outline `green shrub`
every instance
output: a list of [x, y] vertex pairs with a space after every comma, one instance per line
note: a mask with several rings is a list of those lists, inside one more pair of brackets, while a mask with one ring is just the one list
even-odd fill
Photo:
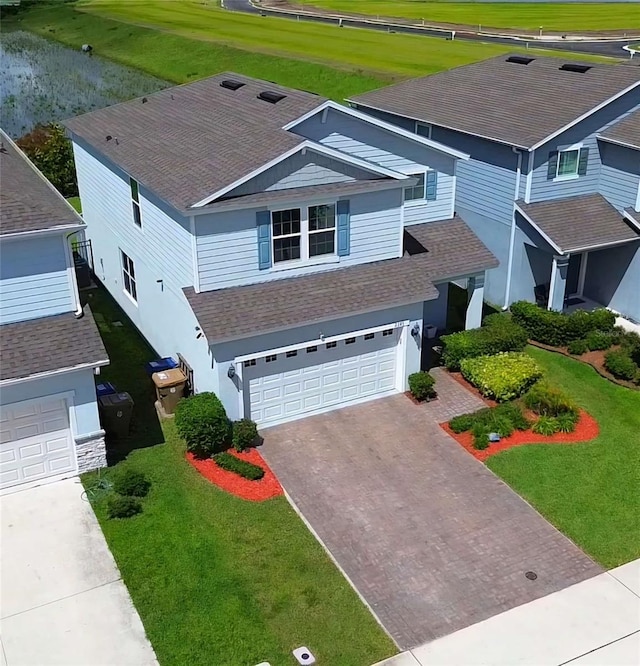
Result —
[[506, 351], [523, 351], [528, 341], [527, 332], [520, 326], [506, 313], [496, 313], [486, 317], [483, 327], [443, 336], [443, 363], [450, 371], [459, 371], [461, 359], [493, 354]]
[[627, 380], [633, 380], [639, 367], [634, 362], [628, 351], [624, 349], [608, 351], [605, 355], [604, 364], [605, 368], [616, 378]]
[[570, 342], [567, 347], [570, 354], [575, 355], [581, 355], [585, 354], [588, 350], [587, 339], [578, 339]]
[[488, 448], [489, 444], [488, 429], [480, 423], [476, 423], [472, 429], [473, 441], [472, 445], [475, 449], [479, 450], [483, 450]]
[[637, 332], [625, 331], [625, 334], [621, 338], [620, 343], [623, 349], [627, 350], [633, 361], [640, 366], [640, 336]]
[[524, 431], [528, 429], [531, 424], [524, 414], [521, 405], [515, 402], [506, 402], [497, 406], [491, 410], [502, 418], [508, 418], [511, 423], [516, 430]]
[[234, 449], [240, 452], [255, 445], [258, 437], [257, 425], [254, 421], [245, 418], [234, 422], [232, 426], [232, 442]]
[[145, 497], [148, 493], [151, 486], [150, 482], [142, 472], [132, 469], [127, 468], [118, 471], [114, 476], [113, 481], [113, 490], [120, 495], [136, 497]]
[[563, 346], [574, 340], [585, 338], [589, 332], [594, 331], [609, 332], [613, 331], [615, 324], [615, 315], [606, 309], [600, 309], [589, 312], [578, 310], [570, 314], [547, 310], [527, 301], [519, 301], [511, 305], [511, 311], [514, 321], [525, 329], [532, 340], [553, 346]]
[[494, 412], [492, 420], [488, 424], [489, 428], [489, 432], [494, 432], [500, 435], [500, 437], [507, 437], [514, 433], [515, 428], [510, 419], [506, 416], [502, 416]]
[[518, 397], [542, 376], [540, 369], [533, 358], [525, 354], [514, 352], [507, 352], [491, 356], [464, 359], [461, 363], [461, 370], [464, 377], [471, 383], [478, 388], [482, 395], [503, 402]]
[[462, 414], [464, 415], [457, 416], [453, 418], [449, 421], [449, 426], [454, 433], [461, 433], [470, 430], [473, 426], [477, 419], [476, 414]]
[[224, 469], [235, 473], [249, 480], [260, 480], [264, 475], [264, 470], [260, 467], [249, 462], [242, 460], [231, 454], [223, 452], [215, 455], [213, 459], [217, 465]]
[[107, 514], [108, 518], [113, 519], [127, 518], [142, 513], [142, 505], [138, 499], [129, 496], [113, 495], [107, 499]]
[[627, 331], [621, 326], [615, 326], [611, 333], [612, 345], [620, 345], [625, 338]]
[[420, 372], [412, 373], [408, 378], [409, 389], [414, 398], [421, 401], [430, 399], [436, 397], [436, 392], [434, 387], [435, 383], [435, 379], [427, 372], [422, 371]]
[[569, 396], [559, 389], [544, 381], [536, 383], [524, 396], [523, 401], [526, 407], [540, 415], [554, 417], [565, 413], [569, 413], [577, 415], [579, 411], [577, 406]]
[[179, 434], [187, 442], [187, 450], [199, 457], [209, 457], [214, 454], [225, 450], [229, 447], [231, 436], [231, 425], [224, 408], [217, 396], [213, 393], [206, 392], [191, 396], [178, 402], [175, 413], [175, 423]]
[[605, 350], [608, 349], [612, 346], [612, 338], [609, 334], [598, 331], [590, 331], [585, 338], [589, 351]]
[[571, 412], [564, 412], [555, 417], [558, 432], [569, 433], [574, 431], [576, 427], [578, 421], [579, 415], [575, 413]]
[[550, 436], [558, 432], [559, 428], [558, 422], [555, 417], [547, 416], [541, 416], [532, 427], [533, 432], [541, 435]]

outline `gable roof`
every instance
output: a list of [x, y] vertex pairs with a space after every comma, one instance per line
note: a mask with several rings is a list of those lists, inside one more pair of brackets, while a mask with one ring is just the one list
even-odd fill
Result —
[[[160, 197], [181, 211], [189, 213], [190, 207], [289, 151], [303, 146], [304, 139], [282, 129], [284, 125], [322, 104], [325, 99], [312, 93], [292, 89], [232, 73], [223, 74], [168, 89], [133, 100], [88, 113], [69, 120], [64, 123], [72, 134], [86, 142]], [[273, 91], [286, 97], [273, 104], [256, 96], [265, 91]], [[229, 79], [242, 83], [242, 87], [232, 90], [222, 86], [222, 82]]]
[[599, 135], [600, 138], [610, 142], [637, 150], [640, 150], [640, 108], [638, 110], [630, 114], [617, 123], [611, 126]]
[[514, 57], [522, 59], [522, 55], [503, 55], [498, 57], [421, 78], [406, 81], [354, 97], [350, 100], [360, 106], [375, 109], [526, 149], [535, 148], [608, 102], [632, 88], [640, 86], [640, 68], [626, 64], [612, 65], [572, 62], [590, 68], [584, 73], [561, 70], [564, 60], [552, 57], [533, 57], [528, 65], [508, 61]]
[[83, 225], [82, 219], [75, 211], [36, 168], [26, 156], [4, 132], [0, 129], [0, 138], [2, 145], [0, 152], [0, 182], [1, 186], [0, 197], [0, 236], [51, 230], [77, 229]]

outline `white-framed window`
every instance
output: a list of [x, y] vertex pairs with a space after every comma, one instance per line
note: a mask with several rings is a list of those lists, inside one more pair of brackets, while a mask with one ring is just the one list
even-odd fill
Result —
[[124, 291], [130, 296], [133, 301], [137, 303], [137, 289], [134, 262], [130, 257], [121, 250], [121, 259]]
[[133, 218], [134, 222], [138, 227], [142, 227], [141, 215], [141, 211], [139, 197], [139, 189], [138, 182], [132, 178], [130, 178], [131, 199], [132, 201]]
[[570, 148], [559, 151], [556, 174], [556, 178], [565, 178], [578, 176], [578, 172], [580, 153], [580, 148]]
[[413, 186], [404, 188], [404, 201], [406, 202], [426, 199], [425, 198], [425, 172], [415, 174], [410, 174], [412, 178], [417, 178], [417, 183]]
[[274, 265], [292, 261], [306, 261], [319, 257], [332, 256], [336, 255], [336, 203], [311, 205], [307, 207], [271, 211], [273, 255], [273, 261]]
[[432, 125], [416, 121], [415, 128], [415, 133], [421, 136], [426, 138], [431, 139], [432, 129]]

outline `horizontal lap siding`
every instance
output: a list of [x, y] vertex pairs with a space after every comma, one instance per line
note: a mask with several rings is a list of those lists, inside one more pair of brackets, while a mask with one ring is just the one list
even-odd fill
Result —
[[[203, 291], [275, 279], [280, 279], [367, 262], [400, 256], [400, 236], [401, 232], [400, 211], [402, 193], [399, 189], [349, 196], [351, 217], [350, 227], [351, 239], [350, 255], [340, 258], [339, 263], [334, 263], [283, 270], [259, 270], [258, 265], [258, 254], [256, 224], [256, 208], [201, 216], [196, 217], [198, 264], [199, 268], [200, 288]], [[298, 202], [291, 207], [301, 206]], [[286, 204], [277, 207], [285, 208]]]
[[412, 202], [404, 206], [404, 224], [408, 225], [446, 219], [452, 216], [453, 210], [454, 184], [454, 177], [447, 174], [439, 173], [438, 176], [436, 200], [428, 201]]
[[602, 161], [599, 190], [602, 195], [614, 206], [619, 210], [635, 206], [640, 184], [640, 151], [633, 150], [601, 141], [600, 146]]
[[65, 238], [61, 235], [39, 238], [34, 238], [27, 240], [4, 242], [0, 245], [0, 322], [4, 324], [58, 314], [75, 310], [75, 302], [70, 285], [65, 252]]

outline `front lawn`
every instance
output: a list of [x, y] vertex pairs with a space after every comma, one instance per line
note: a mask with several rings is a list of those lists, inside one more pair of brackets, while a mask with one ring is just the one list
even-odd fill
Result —
[[583, 408], [596, 418], [600, 427], [600, 436], [591, 442], [571, 445], [534, 445], [515, 448], [489, 458], [486, 464], [588, 554], [605, 567], [611, 568], [640, 557], [640, 393], [616, 385], [599, 376], [591, 367], [565, 356], [530, 347], [527, 351], [541, 366], [550, 382], [566, 391]]
[[[184, 459], [184, 445], [170, 421], [159, 426], [152, 405], [151, 387], [142, 365], [154, 356], [106, 292], [93, 290], [89, 299], [112, 362], [100, 377], [131, 393], [136, 403], [133, 437], [115, 452], [119, 458], [133, 449], [115, 469], [126, 466], [144, 471], [153, 484], [142, 515], [121, 521], [106, 519], [106, 497], [98, 492], [94, 509], [161, 665], [239, 666], [268, 661], [275, 665], [294, 663], [291, 650], [303, 644], [311, 648], [320, 663], [361, 666], [375, 662], [396, 652], [392, 643], [283, 497], [255, 504], [224, 493], [205, 480]], [[84, 485], [90, 491], [98, 478], [98, 473], [83, 476]], [[111, 476], [113, 467], [100, 477]]]

